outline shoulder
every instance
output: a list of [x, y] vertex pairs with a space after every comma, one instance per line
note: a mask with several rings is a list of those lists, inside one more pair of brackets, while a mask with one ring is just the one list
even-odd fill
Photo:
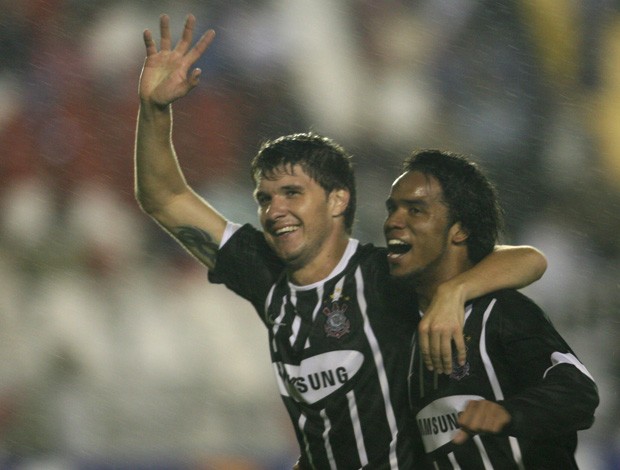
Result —
[[222, 262], [227, 263], [247, 265], [259, 264], [277, 272], [281, 271], [284, 267], [282, 262], [271, 249], [265, 240], [263, 232], [259, 230], [250, 224], [245, 224], [233, 232], [218, 252], [216, 264], [216, 270], [222, 269]]
[[387, 250], [383, 247], [378, 247], [370, 243], [361, 244], [361, 242], [358, 247], [354, 258], [357, 264], [375, 268], [387, 272], [388, 268], [387, 259]]
[[382, 285], [391, 281], [387, 259], [387, 249], [375, 246], [369, 243], [365, 244], [360, 243], [355, 253], [349, 261], [347, 269], [350, 271], [360, 269], [363, 277], [364, 281], [376, 283]]
[[539, 328], [542, 324], [546, 325], [550, 324], [549, 318], [539, 305], [530, 298], [517, 290], [511, 289], [504, 289], [484, 296], [479, 298], [474, 301], [474, 309], [478, 314], [488, 316], [489, 321], [507, 326], [529, 329]]
[[250, 224], [244, 224], [237, 229], [228, 239], [221, 249], [231, 248], [236, 249], [242, 249], [247, 250], [246, 253], [252, 253], [256, 252], [275, 257], [275, 255], [266, 242], [263, 232]]
[[389, 309], [393, 317], [397, 318], [399, 312], [404, 312], [408, 317], [412, 310], [417, 312], [417, 298], [411, 285], [406, 282], [398, 282], [391, 277], [387, 260], [387, 249], [383, 247], [378, 247], [371, 244], [360, 244], [354, 256], [350, 261], [348, 269], [360, 269], [367, 299], [373, 299], [378, 300]]
[[505, 289], [496, 291], [476, 299], [476, 302], [486, 305], [493, 303], [499, 308], [507, 310], [517, 308], [523, 309], [523, 308], [541, 311], [540, 307], [530, 298], [519, 291], [514, 289]]

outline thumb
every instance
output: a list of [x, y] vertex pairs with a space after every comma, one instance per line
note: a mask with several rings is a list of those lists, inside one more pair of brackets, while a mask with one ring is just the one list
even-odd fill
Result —
[[189, 84], [191, 88], [195, 87], [198, 83], [202, 72], [200, 68], [195, 68], [191, 73], [188, 80]]
[[470, 435], [470, 434], [465, 431], [461, 429], [457, 431], [457, 432], [452, 440], [452, 442], [459, 445], [464, 443], [469, 439]]

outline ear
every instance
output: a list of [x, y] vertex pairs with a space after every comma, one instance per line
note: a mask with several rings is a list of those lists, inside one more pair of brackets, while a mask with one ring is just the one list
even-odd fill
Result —
[[350, 198], [350, 194], [348, 190], [344, 189], [334, 189], [329, 195], [329, 199], [328, 203], [330, 204], [332, 211], [332, 215], [336, 217], [343, 215], [345, 211], [348, 206]]
[[469, 236], [469, 234], [467, 230], [463, 228], [460, 222], [455, 222], [450, 229], [450, 239], [452, 243], [459, 245], [465, 243]]

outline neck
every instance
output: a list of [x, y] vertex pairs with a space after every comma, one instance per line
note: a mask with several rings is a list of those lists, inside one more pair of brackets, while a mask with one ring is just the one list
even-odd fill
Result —
[[288, 268], [288, 278], [293, 284], [301, 286], [308, 285], [318, 282], [324, 279], [331, 273], [341, 260], [344, 255], [350, 239], [348, 235], [344, 235], [331, 244], [315, 256], [311, 261], [304, 263], [298, 267], [291, 265]]
[[429, 272], [423, 273], [414, 279], [414, 289], [418, 296], [419, 309], [424, 312], [427, 310], [436, 294], [440, 285], [467, 270], [472, 266], [468, 259], [459, 257], [449, 262], [445, 262]]

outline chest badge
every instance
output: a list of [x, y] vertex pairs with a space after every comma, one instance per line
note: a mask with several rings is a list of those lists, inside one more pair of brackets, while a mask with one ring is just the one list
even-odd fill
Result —
[[350, 332], [350, 320], [346, 317], [345, 313], [347, 309], [347, 305], [345, 304], [341, 305], [335, 302], [331, 306], [331, 310], [328, 306], [323, 309], [323, 313], [327, 318], [324, 325], [324, 329], [327, 337], [331, 337], [340, 338]]

